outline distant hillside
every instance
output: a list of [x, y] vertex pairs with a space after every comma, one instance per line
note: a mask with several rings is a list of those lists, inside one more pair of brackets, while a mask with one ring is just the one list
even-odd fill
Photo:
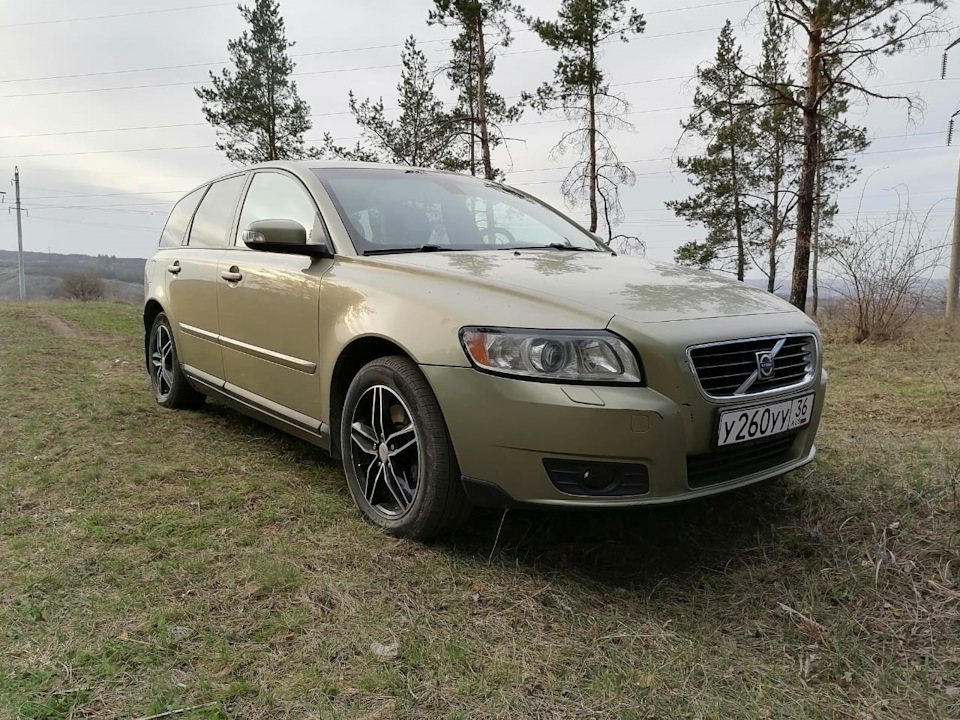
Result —
[[[140, 302], [143, 297], [143, 275], [145, 260], [137, 258], [120, 258], [109, 256], [92, 256], [77, 254], [68, 255], [27, 252], [24, 256], [27, 294], [28, 299], [59, 298], [61, 279], [67, 274], [89, 274], [101, 277], [105, 282], [108, 297]], [[17, 273], [17, 252], [0, 250], [0, 299], [14, 299], [20, 297]]]

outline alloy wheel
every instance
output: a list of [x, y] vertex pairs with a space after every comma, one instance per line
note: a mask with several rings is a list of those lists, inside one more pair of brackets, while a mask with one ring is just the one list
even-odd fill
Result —
[[420, 485], [421, 451], [416, 426], [405, 402], [394, 390], [384, 385], [374, 385], [363, 393], [354, 407], [350, 430], [351, 456], [365, 500], [374, 510], [388, 518], [394, 519], [407, 513], [414, 503]]
[[172, 391], [174, 380], [174, 367], [175, 359], [172, 336], [168, 327], [160, 323], [155, 330], [151, 358], [154, 384], [158, 397], [162, 400], [167, 398]]

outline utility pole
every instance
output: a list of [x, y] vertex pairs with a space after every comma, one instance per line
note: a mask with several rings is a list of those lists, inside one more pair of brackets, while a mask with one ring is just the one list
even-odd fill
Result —
[[[955, 205], [949, 272], [947, 280], [946, 313], [947, 318], [955, 318], [960, 310], [960, 267], [960, 169], [958, 169], [958, 180]], [[941, 69], [941, 79], [946, 77], [948, 51], [955, 46], [960, 43], [960, 37], [948, 45], [943, 55]], [[947, 146], [951, 144], [953, 134], [955, 118], [960, 111], [956, 111], [950, 119], [947, 140]]]
[[15, 167], [15, 171], [14, 178], [12, 182], [15, 188], [15, 208], [17, 223], [18, 249], [18, 264], [19, 294], [20, 300], [24, 301], [26, 297], [26, 291], [23, 250], [22, 229], [22, 221], [21, 217], [22, 207], [20, 192], [19, 167]]
[[958, 181], [955, 202], [955, 209], [953, 223], [951, 257], [947, 281], [946, 318], [955, 318], [958, 313], [958, 295], [960, 295], [960, 169], [958, 169]]

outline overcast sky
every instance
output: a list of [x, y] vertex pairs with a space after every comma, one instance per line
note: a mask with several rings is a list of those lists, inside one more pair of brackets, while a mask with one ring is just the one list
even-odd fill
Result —
[[[226, 43], [244, 29], [235, 3], [206, 0], [35, 0], [29, 3], [1, 3], [0, 31], [0, 190], [7, 190], [6, 206], [13, 200], [6, 179], [19, 164], [24, 202], [31, 215], [23, 221], [26, 250], [145, 257], [152, 252], [171, 203], [184, 191], [231, 166], [213, 146], [215, 133], [205, 124], [193, 88], [227, 60]], [[702, 228], [688, 226], [664, 208], [664, 201], [685, 197], [691, 189], [671, 161], [679, 135], [679, 122], [689, 113], [696, 65], [712, 57], [719, 28], [730, 17], [747, 54], [754, 53], [763, 18], [749, 11], [757, 0], [738, 0], [705, 4], [703, 0], [636, 0], [647, 19], [647, 32], [627, 45], [610, 46], [602, 60], [613, 86], [629, 100], [636, 131], [617, 134], [619, 154], [637, 172], [637, 185], [622, 192], [627, 218], [624, 230], [643, 238], [650, 258], [670, 260], [678, 244], [702, 236]], [[451, 31], [425, 25], [430, 0], [280, 0], [293, 48], [299, 90], [315, 117], [307, 139], [318, 142], [326, 130], [344, 141], [359, 134], [347, 110], [347, 93], [384, 98], [388, 107], [395, 104], [400, 50], [405, 37], [414, 33], [429, 59], [439, 65], [449, 54], [445, 41]], [[841, 197], [841, 221], [852, 221], [863, 193], [863, 211], [876, 218], [897, 205], [896, 185], [909, 189], [915, 211], [932, 211], [931, 233], [946, 239], [951, 222], [958, 149], [945, 147], [947, 120], [960, 106], [960, 46], [955, 50], [947, 80], [939, 81], [942, 39], [929, 49], [883, 60], [871, 84], [889, 91], [918, 92], [925, 101], [924, 111], [910, 122], [903, 107], [880, 103], [861, 110], [858, 118], [875, 140], [860, 161], [864, 170], [860, 182]], [[549, 153], [566, 124], [562, 118], [528, 113], [508, 133], [517, 139], [495, 159], [510, 182], [562, 207], [559, 189], [566, 161]], [[532, 33], [517, 27], [513, 44], [498, 62], [493, 87], [510, 98], [551, 78], [556, 55], [542, 46]], [[15, 223], [5, 210], [0, 215], [0, 249], [16, 249]], [[529, 13], [553, 18], [560, 0], [525, 0]], [[441, 79], [443, 97], [453, 97]], [[955, 6], [948, 20], [958, 20]]]

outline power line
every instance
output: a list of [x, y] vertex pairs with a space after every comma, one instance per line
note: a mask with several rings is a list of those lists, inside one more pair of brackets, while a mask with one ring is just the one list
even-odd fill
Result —
[[[157, 83], [112, 87], [11, 94], [0, 96], [7, 99], [119, 91], [173, 87], [189, 85], [202, 85], [209, 84], [209, 80], [165, 83]], [[292, 72], [291, 76], [296, 77], [351, 72], [401, 68], [403, 64], [394, 63], [385, 65], [325, 70]], [[635, 40], [648, 40], [717, 31], [721, 28], [705, 28], [653, 35], [638, 35]], [[551, 52], [549, 47], [501, 53], [499, 57], [545, 52]], [[201, 67], [197, 65], [168, 66], [168, 68], [155, 68], [143, 70], [175, 69], [189, 67]], [[333, 51], [322, 51], [317, 53], [293, 54], [290, 57], [325, 54]], [[83, 77], [96, 76], [100, 73], [89, 73], [76, 76]], [[19, 82], [20, 80], [7, 79], [1, 82]], [[439, 66], [443, 64], [439, 62], [431, 62], [430, 65]], [[40, 80], [49, 78], [33, 78], [29, 80]], [[126, 71], [115, 71], [107, 74], [113, 74]], [[439, 39], [430, 42], [441, 42]]]
[[[96, 151], [89, 151], [73, 153], [59, 153], [12, 156], [0, 156], [1, 159], [72, 156], [117, 153], [162, 151], [167, 150], [200, 149], [208, 149], [216, 146], [208, 145], [201, 146], [188, 146]], [[940, 149], [940, 145], [860, 152], [854, 155], [872, 155]], [[135, 193], [103, 194], [82, 195], [78, 197], [103, 197], [121, 195], [171, 194], [183, 192], [179, 190]], [[569, 170], [563, 166], [511, 171], [507, 174], [520, 174], [528, 172], [542, 172], [556, 170]], [[644, 177], [678, 173], [678, 168], [669, 170], [637, 173], [635, 177]], [[518, 186], [527, 186], [549, 184], [554, 184], [563, 181], [559, 179], [517, 183], [509, 183]], [[625, 165], [647, 162], [671, 160], [670, 157], [623, 161]], [[63, 199], [56, 196], [41, 196], [33, 199]], [[656, 112], [652, 110], [647, 112]]]
[[652, 15], [656, 15], [677, 12], [685, 10], [690, 10], [716, 7], [737, 4], [743, 4], [747, 2], [751, 2], [754, 0], [728, 0], [724, 2], [715, 2], [678, 8], [672, 8], [660, 10], [644, 12], [641, 14], [645, 17]]
[[[167, 83], [158, 83], [113, 87], [72, 90], [50, 91], [34, 93], [25, 93], [0, 96], [0, 99], [52, 96], [79, 94], [146, 89], [150, 89], [185, 86], [194, 86], [211, 84], [207, 79], [203, 81], [187, 81]], [[291, 73], [292, 76], [317, 75], [388, 69], [402, 67], [398, 64], [338, 69]]]
[[92, 205], [54, 205], [32, 204], [30, 209], [33, 211], [52, 211], [73, 210], [120, 213], [121, 214], [139, 215], [150, 216], [167, 215], [167, 211], [153, 211], [130, 209], [126, 209], [118, 207], [107, 207]]
[[[524, 174], [534, 172], [541, 172], [557, 170], [565, 170], [570, 171], [570, 166], [558, 166], [506, 171], [508, 175]], [[888, 139], [898, 139], [902, 137], [917, 137], [933, 135], [943, 135], [942, 131], [931, 131], [933, 132], [916, 133], [908, 135], [903, 135], [899, 134], [873, 137], [872, 141]], [[650, 162], [667, 161], [673, 160], [674, 156], [664, 156], [666, 157], [650, 158], [622, 161], [622, 163], [627, 165]], [[925, 148], [902, 148], [897, 150], [877, 151], [880, 152], [894, 152], [915, 149], [927, 149]], [[870, 154], [865, 152], [859, 154]]]
[[84, 151], [64, 153], [45, 153], [22, 155], [0, 156], [0, 159], [27, 158], [55, 157], [81, 156], [107, 154], [119, 154], [137, 152], [171, 151], [193, 149], [208, 149], [216, 147], [215, 145], [194, 145], [190, 146], [159, 147], [149, 148], [139, 148], [112, 150]]
[[[914, 148], [904, 148], [880, 151], [871, 151], [860, 153], [856, 155], [868, 155], [915, 151], [919, 151], [931, 149], [942, 149], [939, 144], [934, 146], [926, 146]], [[519, 187], [562, 183], [561, 179], [548, 180], [516, 183], [508, 183]], [[671, 175], [681, 172], [678, 168], [669, 170], [642, 173], [636, 173], [635, 177], [643, 177], [663, 175]], [[629, 164], [636, 161], [628, 161], [624, 164]]]
[[156, 233], [161, 228], [157, 227], [152, 227], [121, 225], [106, 224], [93, 222], [55, 218], [41, 217], [38, 216], [29, 218], [33, 221], [52, 222], [86, 225], [119, 229], [141, 231]]
[[82, 22], [127, 17], [196, 10], [219, 7], [234, 6], [233, 2], [221, 2], [212, 4], [172, 8], [150, 10], [116, 14], [76, 18], [35, 21], [0, 25], [0, 29], [56, 24]]
[[[50, 157], [80, 156], [117, 153], [148, 152], [171, 150], [211, 149], [217, 145], [204, 144], [200, 145], [173, 146], [146, 148], [134, 148], [111, 150], [82, 151], [65, 153], [44, 153], [21, 155], [0, 156], [1, 159]], [[637, 115], [688, 109], [694, 106], [683, 106], [664, 108], [656, 108], [626, 112], [625, 115]], [[568, 122], [566, 118], [553, 120], [543, 120], [515, 123], [506, 123], [503, 127], [510, 127], [527, 126]], [[309, 139], [304, 142], [310, 143], [322, 142], [323, 139]], [[357, 139], [356, 137], [340, 138], [339, 141]]]
[[[201, 67], [210, 67], [227, 64], [229, 59], [206, 63], [194, 63], [131, 69], [127, 69], [23, 78], [14, 78], [0, 79], [0, 84], [15, 82], [22, 82], [89, 77]], [[290, 58], [307, 57], [403, 47], [405, 43], [392, 43], [386, 44], [343, 48], [303, 53], [291, 53]], [[745, 3], [754, 0], [729, 0], [722, 2], [700, 4], [647, 12], [643, 13], [644, 16], [656, 15]], [[80, 20], [90, 20], [163, 12], [167, 12], [233, 5], [233, 3], [218, 3], [208, 5], [86, 18]], [[645, 39], [711, 31], [717, 28], [658, 35], [640, 35], [635, 39]], [[54, 20], [14, 25], [0, 26], [0, 28], [52, 23], [75, 22], [79, 20]], [[438, 39], [418, 40], [418, 45], [451, 42], [454, 38], [440, 38]], [[533, 31], [526, 28], [514, 30], [514, 35]]]
[[[74, 135], [169, 129], [208, 126], [207, 122], [194, 122], [192, 123], [181, 123], [147, 126], [132, 126], [116, 128], [95, 129], [0, 136], [0, 140], [9, 140]], [[673, 76], [632, 81], [611, 84], [611, 87], [622, 87], [678, 80], [689, 80], [696, 79], [694, 74], [684, 76]], [[902, 85], [915, 85], [930, 82], [939, 82], [934, 80], [915, 80], [874, 86], [878, 88]], [[337, 111], [325, 113], [311, 114], [310, 118], [332, 117], [337, 116], [350, 115], [351, 111]], [[517, 99], [522, 96], [509, 96], [504, 99]], [[399, 110], [399, 107], [389, 107], [387, 111]], [[947, 80], [960, 80], [960, 78], [947, 78]], [[682, 106], [686, 109], [694, 106]], [[150, 87], [148, 86], [130, 86], [134, 87]], [[322, 71], [326, 72], [341, 72], [339, 71]], [[14, 96], [0, 96], [1, 97], [16, 97]], [[744, 0], [735, 0], [739, 2]]]
[[196, 122], [194, 123], [183, 123], [162, 125], [146, 126], [135, 126], [119, 128], [82, 130], [41, 133], [17, 135], [0, 136], [1, 140], [25, 139], [73, 135], [96, 134], [118, 132], [153, 130], [205, 126], [209, 124], [205, 122]]
[[153, 191], [107, 193], [85, 194], [72, 191], [44, 188], [39, 188], [34, 185], [34, 189], [52, 192], [58, 192], [70, 195], [66, 198], [61, 195], [45, 196], [38, 196], [30, 199], [31, 201], [41, 199], [70, 199], [71, 200], [85, 198], [110, 197], [138, 196], [145, 195], [182, 194], [187, 190], [175, 190]]
[[[109, 204], [98, 203], [97, 205], [56, 205], [40, 203], [35, 205], [37, 207], [63, 208], [78, 207], [119, 208], [142, 207], [160, 205], [169, 206], [173, 201], [156, 201], [152, 202], [113, 203]], [[74, 200], [74, 197], [66, 196], [61, 196], [56, 199], [70, 200]], [[26, 200], [34, 201], [34, 199], [24, 198]]]
[[[198, 68], [211, 68], [228, 64], [231, 60], [222, 60], [220, 61], [204, 62], [162, 66], [103, 71], [22, 78], [14, 78], [0, 79], [0, 84], [20, 82], [28, 82], [67, 79], [72, 79], [149, 72]], [[289, 57], [298, 58], [355, 52], [403, 47], [403, 43], [386, 44], [300, 53], [291, 53]], [[450, 42], [452, 38], [443, 38], [439, 39], [418, 40], [418, 45], [446, 42]]]
[[[892, 190], [889, 192], [861, 196], [856, 194], [842, 195], [836, 199], [847, 201], [852, 200], [884, 198], [882, 199], [889, 199], [894, 195]], [[939, 195], [944, 200], [950, 200], [954, 199], [953, 194], [956, 188], [951, 188], [937, 191], [928, 191], [916, 193], [909, 193], [910, 197], [918, 196]], [[630, 215], [635, 213], [662, 212], [673, 213], [671, 209], [664, 207], [657, 208], [643, 208], [623, 209], [624, 215]], [[945, 195], [945, 193], [950, 193], [950, 195]]]
[[[648, 220], [641, 219], [625, 220], [618, 225], [632, 225], [649, 226], [649, 223], [660, 223], [664, 226], [694, 226], [703, 224], [703, 221], [699, 220], [688, 221], [684, 219], [656, 218], [651, 218]], [[860, 217], [865, 218], [888, 217], [892, 215], [896, 215], [896, 211], [878, 210], [871, 210], [869, 211], [851, 211], [836, 213], [834, 217]], [[953, 216], [953, 211], [937, 211], [930, 213], [922, 213], [923, 217], [940, 218]]]

